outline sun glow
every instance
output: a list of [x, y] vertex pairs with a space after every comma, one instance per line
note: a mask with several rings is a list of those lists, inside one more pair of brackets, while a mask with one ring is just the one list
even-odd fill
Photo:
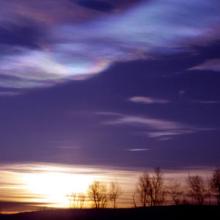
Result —
[[89, 186], [94, 180], [94, 177], [90, 175], [66, 173], [58, 172], [47, 171], [40, 173], [31, 173], [24, 175], [23, 179], [27, 189], [31, 193], [41, 198], [41, 201], [45, 203], [49, 206], [58, 207], [68, 207], [70, 204], [70, 200], [69, 195], [74, 193], [81, 194], [86, 193]]
[[89, 186], [95, 181], [103, 182], [108, 188], [111, 182], [117, 182], [125, 192], [119, 202], [118, 201], [120, 207], [130, 207], [130, 197], [129, 199], [130, 192], [134, 191], [135, 182], [140, 173], [136, 170], [123, 170], [114, 168], [106, 167], [75, 165], [70, 165], [46, 163], [16, 163], [14, 164], [0, 164], [0, 176], [2, 177], [0, 180], [0, 196], [1, 200], [10, 204], [10, 206], [2, 211], [14, 211], [12, 212], [37, 210], [42, 207], [59, 208], [88, 208], [92, 206], [88, 193]]

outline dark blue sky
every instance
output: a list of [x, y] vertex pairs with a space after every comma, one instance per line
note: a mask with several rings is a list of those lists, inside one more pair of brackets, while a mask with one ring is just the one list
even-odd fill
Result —
[[9, 1], [0, 0], [1, 5], [0, 14], [0, 142], [1, 149], [0, 162], [53, 162], [77, 164], [135, 167], [152, 167], [159, 166], [167, 168], [197, 167], [204, 166], [213, 167], [220, 166], [220, 115], [220, 34], [217, 28], [220, 24], [219, 1], [193, 0], [187, 3], [182, 0], [167, 0], [166, 5], [163, 0], [149, 1], [109, 1], [105, 0], [83, 1], [34, 1], [15, 0]]

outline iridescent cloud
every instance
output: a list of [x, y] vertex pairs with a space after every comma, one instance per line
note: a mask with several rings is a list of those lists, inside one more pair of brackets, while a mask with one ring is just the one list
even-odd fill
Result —
[[2, 6], [0, 20], [0, 46], [2, 49], [0, 67], [0, 87], [13, 88], [32, 88], [50, 86], [68, 80], [84, 80], [107, 69], [112, 63], [140, 59], [147, 59], [152, 56], [156, 57], [159, 54], [169, 54], [188, 50], [194, 45], [215, 39], [219, 34], [216, 28], [220, 22], [219, 9], [220, 5], [219, 1], [215, 0], [208, 1], [202, 0], [193, 0], [189, 2], [182, 0], [169, 0], [165, 2], [161, 0], [153, 1], [131, 1], [119, 3], [107, 1], [104, 3], [100, 1], [93, 1], [92, 4], [87, 1], [62, 1], [62, 5], [59, 1], [52, 1], [47, 0], [42, 3], [34, 0], [30, 1], [19, 1], [15, 0], [8, 2], [2, 2]]

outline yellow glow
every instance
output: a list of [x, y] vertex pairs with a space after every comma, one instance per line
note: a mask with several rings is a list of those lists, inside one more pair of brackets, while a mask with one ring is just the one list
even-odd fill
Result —
[[41, 201], [46, 203], [50, 206], [63, 207], [68, 207], [70, 203], [68, 195], [75, 193], [86, 193], [89, 186], [94, 180], [94, 177], [88, 175], [72, 174], [68, 173], [54, 172], [47, 171], [42, 173], [33, 173], [25, 174], [23, 179], [26, 186], [27, 190], [29, 190], [31, 194], [34, 194], [41, 197]]
[[[80, 201], [70, 201], [70, 195], [75, 194], [77, 200], [81, 194], [87, 195], [89, 185], [96, 181], [104, 182], [108, 186], [112, 181], [118, 183], [122, 190], [122, 194], [119, 199], [118, 203], [118, 207], [133, 207], [133, 201], [132, 194], [136, 189], [137, 180], [142, 173], [140, 170], [127, 170], [105, 167], [95, 167], [84, 166], [41, 163], [20, 163], [15, 164], [0, 164], [0, 197], [2, 201], [11, 202], [13, 206], [7, 207], [3, 207], [2, 212], [14, 212], [36, 210], [40, 207], [61, 207], [65, 208], [70, 207], [80, 207]], [[189, 175], [189, 170], [168, 170], [164, 172], [164, 176], [167, 186], [170, 181], [176, 180], [184, 185], [186, 179]], [[199, 175], [205, 178], [209, 177], [212, 173], [212, 169], [196, 169], [190, 171], [190, 175]], [[91, 207], [91, 204], [87, 197], [83, 203], [83, 207]], [[108, 207], [112, 207], [110, 203]]]

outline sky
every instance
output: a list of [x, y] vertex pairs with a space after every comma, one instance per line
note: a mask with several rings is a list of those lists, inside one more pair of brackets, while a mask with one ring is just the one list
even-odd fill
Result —
[[86, 0], [65, 0], [61, 1], [47, 0], [43, 2], [35, 0], [15, 0], [9, 1], [1, 0], [0, 25], [0, 130], [1, 149], [0, 162], [57, 162], [62, 163], [132, 167], [154, 167], [177, 168], [193, 166], [219, 166], [220, 102], [220, 33], [218, 29], [220, 22], [219, 8], [220, 4], [218, 0], [193, 0], [189, 2], [181, 0], [130, 1]]
[[72, 166], [105, 167], [122, 170], [139, 170], [157, 167], [173, 170], [216, 168], [220, 166], [220, 114], [220, 13], [220, 0], [141, 0], [43, 0], [0, 0], [0, 152], [1, 173], [11, 164], [15, 164], [13, 169], [24, 164], [28, 173], [30, 164], [56, 164]]

